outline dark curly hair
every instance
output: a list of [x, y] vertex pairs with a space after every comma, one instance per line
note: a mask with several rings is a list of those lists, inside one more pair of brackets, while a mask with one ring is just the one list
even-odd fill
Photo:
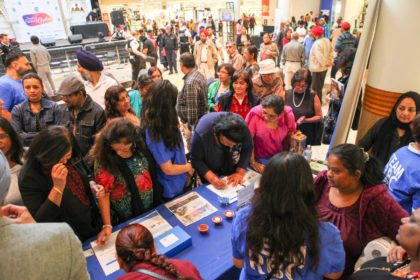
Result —
[[112, 148], [111, 145], [117, 143], [122, 139], [125, 139], [127, 143], [133, 143], [132, 148], [134, 154], [144, 156], [144, 152], [146, 149], [141, 130], [139, 127], [134, 126], [130, 120], [123, 118], [114, 118], [103, 128], [101, 132], [97, 134], [93, 148], [93, 157], [100, 165], [105, 167], [111, 174], [119, 174], [118, 161], [118, 156]]
[[[120, 112], [116, 109], [116, 106], [119, 101], [119, 97], [121, 93], [126, 92], [124, 93], [128, 94], [125, 88], [119, 85], [115, 85], [117, 86], [112, 86], [107, 89], [105, 93], [105, 109], [106, 115], [108, 119], [111, 119], [119, 117], [123, 117]], [[129, 112], [133, 114], [135, 114], [132, 108], [130, 106]]]
[[163, 140], [167, 148], [173, 151], [180, 147], [182, 140], [179, 128], [178, 116], [175, 107], [177, 100], [177, 96], [178, 92], [176, 87], [167, 80], [158, 80], [148, 89], [148, 98], [144, 99], [142, 114], [143, 127], [149, 130], [150, 133], [153, 140], [157, 142]]
[[305, 255], [301, 247], [306, 245], [308, 254], [311, 259], [311, 269], [315, 270], [319, 263], [319, 224], [316, 207], [316, 198], [313, 189], [313, 180], [310, 167], [304, 157], [295, 153], [283, 152], [274, 156], [269, 162], [262, 175], [259, 188], [255, 190], [255, 195], [252, 202], [252, 212], [248, 219], [247, 240], [247, 248], [250, 253], [250, 260], [260, 264], [260, 252], [264, 250], [268, 251], [268, 257], [271, 261], [271, 271], [274, 276], [281, 266], [286, 267], [292, 265], [292, 274], [300, 266], [305, 264]]
[[127, 267], [127, 272], [131, 271], [136, 264], [141, 263], [148, 263], [163, 270], [177, 279], [186, 279], [180, 275], [173, 264], [167, 262], [166, 257], [155, 252], [154, 251], [154, 243], [153, 236], [147, 228], [140, 224], [132, 224], [125, 227], [118, 233], [115, 244], [117, 255], [124, 263]]

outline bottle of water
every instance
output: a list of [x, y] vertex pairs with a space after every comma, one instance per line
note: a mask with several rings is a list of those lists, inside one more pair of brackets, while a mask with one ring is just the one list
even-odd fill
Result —
[[307, 146], [303, 152], [303, 155], [308, 162], [310, 162], [312, 157], [312, 150], [311, 145], [307, 145]]

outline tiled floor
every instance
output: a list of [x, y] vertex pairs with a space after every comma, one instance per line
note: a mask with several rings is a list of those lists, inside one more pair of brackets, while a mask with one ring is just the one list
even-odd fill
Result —
[[[110, 72], [119, 82], [127, 81], [131, 79], [131, 65], [128, 63], [122, 64], [118, 64], [117, 63], [106, 66], [104, 71]], [[178, 87], [179, 91], [182, 87], [183, 83], [182, 79], [183, 75], [181, 71], [179, 71], [178, 74], [169, 75], [168, 72], [163, 72], [163, 78], [169, 80]], [[328, 145], [323, 145], [319, 146], [313, 146], [313, 158], [324, 160], [326, 157], [328, 150]], [[66, 76], [77, 73], [75, 69], [71, 72], [67, 70], [67, 71], [63, 73], [60, 71], [56, 71], [53, 76], [57, 90], [61, 82]], [[351, 130], [349, 135], [348, 142], [350, 143], [354, 143], [356, 136], [357, 131]], [[324, 104], [322, 107], [323, 114], [325, 115], [328, 109], [328, 105]], [[323, 91], [327, 92], [330, 85], [327, 80]], [[164, 68], [160, 65], [161, 69]]]

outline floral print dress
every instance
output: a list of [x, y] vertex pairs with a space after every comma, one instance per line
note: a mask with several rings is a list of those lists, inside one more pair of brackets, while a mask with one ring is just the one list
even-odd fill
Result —
[[[111, 216], [112, 225], [118, 224], [134, 217], [131, 206], [131, 194], [127, 187], [124, 179], [121, 174], [113, 174], [111, 173], [97, 162], [95, 162], [94, 167], [95, 181], [104, 187], [106, 192], [110, 194]], [[153, 187], [151, 175], [149, 171], [149, 166], [146, 158], [143, 156], [134, 155], [133, 157], [124, 159], [127, 165], [133, 174], [145, 212], [153, 207]]]

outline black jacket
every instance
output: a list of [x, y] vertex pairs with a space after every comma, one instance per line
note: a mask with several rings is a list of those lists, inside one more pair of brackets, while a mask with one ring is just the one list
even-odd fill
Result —
[[89, 172], [86, 166], [81, 159], [76, 157], [71, 159], [69, 162], [73, 169], [79, 176], [82, 182], [79, 186], [78, 191], [71, 190], [66, 186], [64, 190], [61, 204], [59, 207], [48, 199], [48, 195], [53, 187], [53, 183], [50, 172], [43, 172], [41, 167], [34, 161], [27, 161], [22, 168], [18, 180], [20, 190], [24, 204], [37, 222], [64, 222], [68, 224], [82, 242], [91, 237], [96, 235], [100, 231], [102, 221], [100, 217], [98, 209], [89, 186]]
[[76, 127], [76, 133], [75, 137], [79, 145], [81, 151], [83, 155], [86, 155], [92, 146], [94, 142], [94, 137], [104, 126], [106, 122], [106, 118], [105, 113], [101, 106], [92, 100], [92, 98], [88, 95], [86, 95], [86, 100], [78, 114], [76, 119], [74, 118], [72, 113], [73, 109], [68, 105], [64, 110], [62, 118], [63, 123], [68, 130], [72, 133], [75, 125]]
[[177, 50], [178, 48], [178, 40], [176, 35], [172, 33], [169, 35], [166, 33], [163, 38], [163, 46], [166, 50], [167, 51]]
[[[219, 97], [218, 103], [222, 109], [224, 111], [228, 112], [230, 111], [230, 107], [232, 102], [233, 92], [229, 92]], [[248, 101], [251, 108], [254, 107], [260, 103], [260, 98], [256, 95], [253, 92], [252, 94], [248, 94]]]

